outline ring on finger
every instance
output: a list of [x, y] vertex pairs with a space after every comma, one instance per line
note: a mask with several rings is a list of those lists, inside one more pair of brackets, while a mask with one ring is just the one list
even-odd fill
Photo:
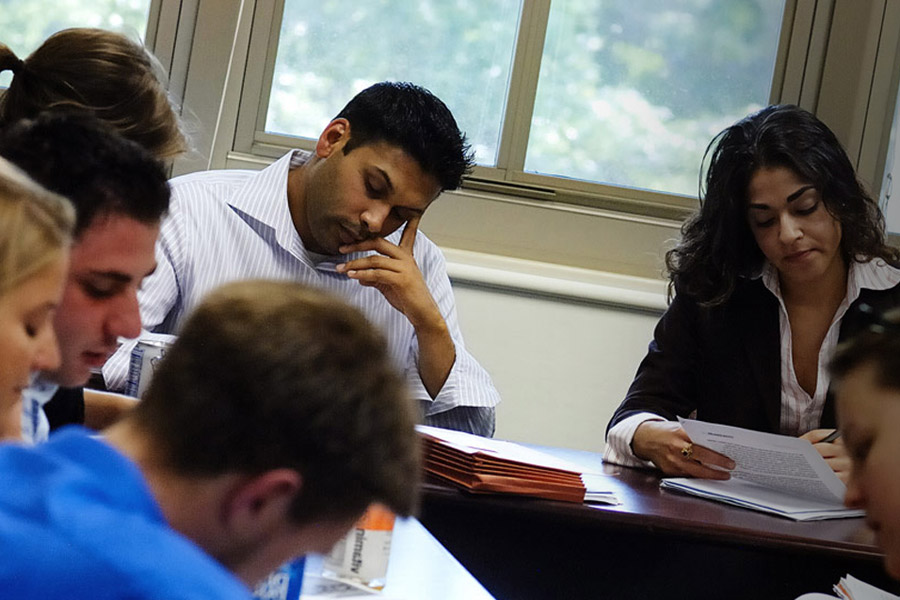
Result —
[[681, 453], [684, 458], [691, 461], [693, 454], [693, 443], [689, 443], [681, 449]]

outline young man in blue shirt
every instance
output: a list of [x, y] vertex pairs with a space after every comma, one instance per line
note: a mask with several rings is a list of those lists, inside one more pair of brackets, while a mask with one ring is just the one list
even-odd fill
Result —
[[188, 318], [177, 340], [157, 367], [148, 391], [136, 408], [97, 439], [78, 427], [62, 429], [41, 446], [0, 446], [0, 469], [7, 484], [0, 489], [0, 586], [5, 596], [17, 598], [186, 598], [249, 599], [249, 587], [288, 559], [310, 552], [326, 553], [373, 501], [405, 516], [415, 508], [419, 461], [415, 427], [416, 409], [391, 361], [383, 338], [359, 312], [335, 298], [294, 283], [252, 280], [229, 284], [212, 293]]

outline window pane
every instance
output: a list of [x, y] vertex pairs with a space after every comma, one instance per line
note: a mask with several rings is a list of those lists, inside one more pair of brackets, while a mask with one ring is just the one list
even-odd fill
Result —
[[372, 83], [384, 80], [410, 81], [429, 89], [447, 104], [474, 147], [479, 164], [495, 166], [522, 0], [324, 0], [286, 0], [266, 121], [266, 131], [314, 139], [351, 97]]
[[553, 0], [525, 165], [527, 171], [609, 184], [696, 196], [700, 164], [705, 147], [716, 133], [738, 119], [768, 103], [785, 0]]
[[[143, 39], [146, 31], [151, 0], [0, 0], [0, 40], [12, 49], [19, 57], [24, 59], [54, 32], [71, 27], [94, 27], [122, 32], [130, 37]], [[0, 78], [0, 85], [7, 87], [12, 75], [6, 71]]]

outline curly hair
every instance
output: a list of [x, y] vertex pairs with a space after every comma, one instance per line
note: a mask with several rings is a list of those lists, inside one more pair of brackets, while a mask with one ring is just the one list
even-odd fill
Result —
[[886, 244], [882, 211], [858, 179], [851, 162], [837, 138], [828, 127], [808, 111], [793, 105], [773, 105], [748, 116], [721, 132], [711, 141], [704, 156], [704, 163], [709, 159], [704, 186], [701, 180], [700, 209], [683, 224], [681, 242], [666, 254], [670, 292], [687, 293], [703, 306], [718, 306], [729, 298], [739, 278], [759, 271], [765, 259], [755, 240], [746, 218], [748, 186], [754, 174], [762, 167], [785, 167], [810, 183], [821, 193], [825, 207], [842, 227], [841, 252], [846, 264], [880, 258], [891, 265], [900, 266], [900, 251]]

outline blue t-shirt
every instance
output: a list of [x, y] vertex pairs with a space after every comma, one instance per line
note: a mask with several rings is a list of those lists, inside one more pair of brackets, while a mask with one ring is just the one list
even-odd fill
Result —
[[135, 465], [106, 442], [90, 437], [86, 429], [72, 427], [61, 430], [46, 443], [31, 449], [12, 444], [0, 447], [0, 580], [0, 597], [20, 599], [156, 599], [250, 600], [250, 590], [198, 546], [168, 526], [143, 477]]

